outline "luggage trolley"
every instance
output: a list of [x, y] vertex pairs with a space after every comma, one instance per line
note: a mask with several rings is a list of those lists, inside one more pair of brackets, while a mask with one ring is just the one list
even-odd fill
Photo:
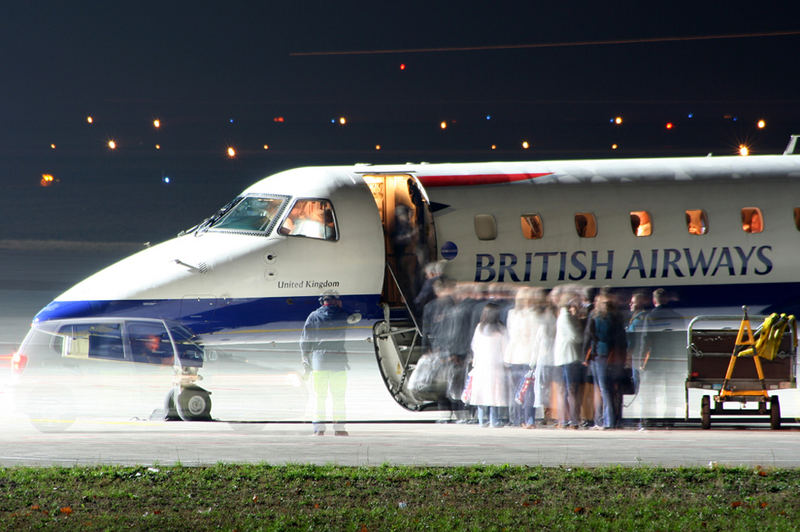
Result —
[[[747, 309], [743, 306], [743, 317], [729, 316], [697, 316], [690, 323], [687, 329], [688, 371], [685, 394], [686, 419], [688, 419], [688, 397], [690, 388], [717, 391], [716, 395], [703, 395], [701, 402], [701, 424], [704, 429], [710, 428], [712, 415], [768, 415], [771, 429], [780, 429], [781, 417], [778, 395], [770, 395], [770, 391], [797, 387], [796, 376], [797, 330], [794, 316], [773, 314], [769, 316], [754, 316], [753, 320], [760, 320], [761, 324], [754, 333], [751, 327]], [[727, 402], [738, 402], [743, 406], [739, 409], [726, 409], [722, 406]], [[745, 403], [758, 402], [757, 408], [744, 408]], [[740, 320], [738, 332], [729, 326]], [[753, 364], [745, 363], [741, 358], [752, 358]], [[726, 321], [728, 326], [719, 326]], [[716, 323], [718, 327], [709, 327]]]

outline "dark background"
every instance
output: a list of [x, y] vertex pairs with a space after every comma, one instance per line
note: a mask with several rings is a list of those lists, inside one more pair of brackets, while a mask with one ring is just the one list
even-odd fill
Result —
[[[197, 222], [259, 178], [290, 167], [327, 164], [430, 162], [735, 154], [740, 144], [748, 144], [753, 154], [782, 153], [791, 133], [800, 133], [800, 77], [795, 61], [800, 43], [800, 26], [789, 14], [765, 4], [679, 4], [575, 2], [484, 2], [479, 9], [462, 2], [391, 3], [303, 2], [287, 7], [274, 2], [16, 2], [4, 6], [0, 26], [1, 81], [0, 86], [0, 240], [37, 239], [112, 241], [159, 241]], [[39, 185], [45, 172], [57, 179], [50, 187]], [[426, 50], [387, 54], [374, 51], [402, 49]], [[235, 159], [225, 156], [228, 145], [237, 148]], [[107, 148], [109, 138], [119, 143], [115, 151]], [[766, 119], [767, 128], [757, 129], [757, 119]], [[515, 49], [512, 45], [555, 45]], [[345, 115], [346, 126], [331, 122]], [[610, 121], [622, 115], [621, 127]], [[336, 51], [373, 53], [327, 54]]]

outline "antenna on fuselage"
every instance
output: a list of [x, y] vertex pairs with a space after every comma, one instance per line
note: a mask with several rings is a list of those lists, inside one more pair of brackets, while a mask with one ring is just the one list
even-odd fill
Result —
[[783, 154], [784, 155], [790, 155], [794, 153], [799, 135], [795, 134], [791, 135], [790, 136], [790, 140]]

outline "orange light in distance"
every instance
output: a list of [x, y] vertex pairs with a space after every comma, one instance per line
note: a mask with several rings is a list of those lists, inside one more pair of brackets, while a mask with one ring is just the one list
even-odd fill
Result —
[[55, 143], [51, 143], [51, 146], [50, 144], [51, 149], [54, 149], [52, 150], [56, 149], [56, 145]]
[[156, 129], [160, 128], [161, 124], [159, 119], [154, 119], [153, 121], [153, 125]]
[[375, 146], [375, 150], [378, 151], [379, 151], [383, 148], [382, 147], [380, 144], [376, 144]]
[[611, 149], [613, 150], [617, 150], [618, 148], [618, 144], [614, 143], [616, 144], [612, 144]]
[[263, 147], [264, 150], [269, 150], [269, 148], [270, 148], [268, 144], [264, 144]]
[[494, 144], [491, 145], [491, 150], [496, 150], [497, 148], [498, 147]]
[[758, 129], [764, 129], [766, 126], [766, 121], [763, 119], [759, 119], [756, 124]]
[[743, 144], [740, 144], [738, 150], [739, 155], [744, 156], [748, 156], [750, 152], [749, 151], [749, 147]]
[[156, 150], [160, 150], [161, 148], [160, 144], [156, 144], [155, 147]]
[[48, 187], [52, 185], [55, 181], [54, 176], [50, 174], [42, 174], [40, 182], [41, 187]]
[[112, 139], [107, 142], [107, 145], [109, 149], [114, 150], [117, 148], [117, 144], [115, 140]]
[[88, 124], [92, 124], [93, 122], [93, 118], [92, 116], [88, 116], [87, 115], [86, 120]]
[[621, 125], [623, 122], [623, 118], [620, 116], [618, 116], [614, 118], [614, 123], [617, 125]]
[[343, 126], [347, 124], [347, 120], [346, 117], [343, 116], [338, 119], [339, 124]]
[[674, 124], [672, 122], [668, 122], [665, 124], [665, 128], [668, 130], [670, 130], [674, 128]]
[[446, 121], [441, 121], [439, 126], [441, 127], [439, 128], [443, 130], [447, 129], [448, 126]]
[[526, 140], [524, 140], [521, 145], [523, 149], [529, 149], [530, 147], [530, 143]]
[[235, 148], [231, 146], [230, 145], [227, 149], [227, 156], [230, 158], [235, 158], [237, 154]]

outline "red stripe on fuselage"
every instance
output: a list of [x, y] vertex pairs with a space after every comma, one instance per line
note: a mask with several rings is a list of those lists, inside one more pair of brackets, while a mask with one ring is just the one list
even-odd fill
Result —
[[507, 183], [532, 179], [544, 176], [551, 175], [551, 171], [542, 173], [525, 173], [503, 174], [483, 174], [461, 175], [445, 175], [419, 176], [418, 178], [424, 187], [452, 186], [466, 186]]

